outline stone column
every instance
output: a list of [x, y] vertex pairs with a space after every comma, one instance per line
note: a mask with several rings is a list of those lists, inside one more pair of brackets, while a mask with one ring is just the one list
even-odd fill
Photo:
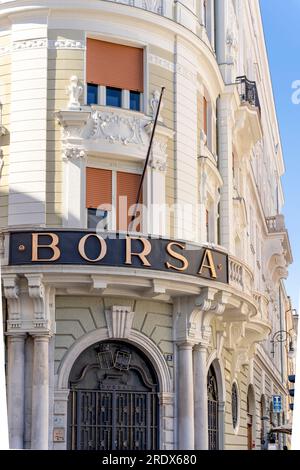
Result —
[[178, 345], [178, 444], [180, 450], [194, 450], [194, 402], [193, 369], [193, 344], [185, 342]]
[[207, 373], [206, 369], [207, 351], [206, 346], [200, 344], [195, 347], [193, 352], [194, 366], [194, 394], [195, 408], [194, 412], [195, 420], [195, 450], [208, 450], [208, 415], [207, 400], [208, 402], [207, 393]]
[[34, 335], [33, 371], [32, 396], [32, 420], [31, 443], [31, 449], [44, 450], [48, 449], [48, 438], [49, 416], [49, 338], [51, 338], [47, 335]]
[[8, 406], [9, 443], [11, 449], [23, 449], [24, 441], [24, 370], [25, 356], [24, 352], [25, 338], [25, 334], [8, 335], [8, 373], [7, 384]]

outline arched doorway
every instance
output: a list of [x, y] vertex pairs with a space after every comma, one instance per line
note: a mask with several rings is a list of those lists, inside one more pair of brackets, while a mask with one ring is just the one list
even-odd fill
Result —
[[80, 354], [73, 366], [70, 375], [69, 382], [70, 394], [68, 406], [68, 448], [82, 450], [150, 450], [157, 449], [158, 445], [158, 382], [156, 374], [151, 364], [144, 354], [133, 346], [123, 342], [115, 341], [106, 341], [91, 346]]
[[255, 447], [255, 421], [256, 417], [255, 408], [255, 396], [254, 391], [252, 386], [250, 385], [248, 389], [247, 400], [247, 442], [248, 450], [253, 450]]
[[211, 365], [208, 372], [207, 383], [208, 407], [208, 450], [219, 450], [219, 409], [218, 388], [216, 374], [213, 365]]

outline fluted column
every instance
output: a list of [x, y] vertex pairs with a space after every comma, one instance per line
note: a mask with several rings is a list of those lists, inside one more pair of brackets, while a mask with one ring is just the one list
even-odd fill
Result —
[[208, 409], [207, 386], [207, 374], [206, 370], [207, 350], [206, 346], [200, 345], [200, 344], [195, 347], [193, 352], [194, 366], [194, 389], [195, 411], [194, 409], [195, 417], [195, 450], [208, 450]]
[[8, 412], [9, 438], [9, 444], [11, 449], [23, 449], [24, 441], [24, 366], [25, 362], [24, 357], [25, 334], [8, 335], [8, 376], [7, 380]]
[[179, 450], [194, 450], [194, 397], [193, 374], [193, 345], [190, 343], [183, 343], [178, 345], [178, 438]]
[[31, 443], [31, 448], [42, 450], [48, 449], [48, 438], [49, 416], [49, 335], [35, 335], [34, 340], [33, 367], [32, 402], [32, 420]]

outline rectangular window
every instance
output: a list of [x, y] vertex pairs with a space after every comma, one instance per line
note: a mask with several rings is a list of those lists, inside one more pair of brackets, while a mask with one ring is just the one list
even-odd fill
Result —
[[[122, 172], [117, 172], [117, 230], [124, 231], [128, 230], [136, 202], [136, 199], [141, 178], [141, 175], [137, 174], [128, 173]], [[141, 228], [139, 224], [135, 229], [135, 231], [140, 231]], [[136, 216], [139, 216], [139, 212], [136, 210]], [[139, 202], [142, 203], [142, 196]]]
[[207, 101], [205, 97], [203, 97], [203, 129], [204, 131], [206, 136], [207, 136], [208, 130], [208, 105]]
[[106, 105], [109, 106], [118, 107], [122, 107], [122, 90], [119, 88], [107, 87], [106, 90]]
[[[92, 168], [88, 167], [86, 170], [86, 207], [88, 211], [88, 228], [95, 229], [100, 221], [102, 223], [101, 229], [105, 230], [115, 227], [121, 231], [128, 231], [130, 228], [130, 224], [136, 201], [137, 194], [141, 178], [140, 174], [131, 173]], [[115, 196], [113, 196], [113, 179], [117, 183], [116, 184]], [[140, 231], [140, 224], [134, 227], [134, 231]], [[113, 208], [116, 207], [116, 215], [113, 216]], [[134, 215], [139, 216], [139, 211]], [[113, 178], [113, 172], [117, 177]], [[139, 201], [142, 203], [142, 196]]]
[[207, 242], [211, 241], [209, 239], [210, 234], [209, 233], [209, 212], [210, 211], [206, 210], [206, 240]]
[[88, 211], [88, 228], [93, 229], [95, 230], [100, 222], [102, 222], [102, 227], [100, 227], [104, 230], [108, 230], [109, 228], [109, 211], [102, 210], [98, 209], [93, 209], [89, 208]]
[[136, 111], [140, 111], [140, 100], [141, 96], [140, 92], [130, 91], [130, 109]]
[[129, 90], [143, 92], [143, 49], [87, 38], [87, 83], [91, 83], [104, 86]]
[[89, 105], [98, 104], [98, 85], [92, 84], [88, 84], [87, 87], [87, 104]]
[[108, 170], [92, 168], [88, 167], [86, 170], [86, 207], [89, 209], [97, 209], [100, 207], [101, 210], [111, 210], [112, 200], [112, 172]]

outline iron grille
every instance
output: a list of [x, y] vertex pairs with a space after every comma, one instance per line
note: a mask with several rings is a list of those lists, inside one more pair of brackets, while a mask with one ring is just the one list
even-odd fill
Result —
[[240, 97], [242, 102], [246, 102], [253, 106], [257, 107], [260, 111], [261, 110], [256, 83], [257, 82], [248, 80], [246, 76], [240, 76], [236, 78], [236, 81], [239, 87], [239, 91]]
[[232, 410], [232, 416], [233, 428], [236, 429], [238, 421], [238, 393], [236, 383], [233, 383], [232, 388], [231, 400]]
[[71, 395], [71, 450], [153, 450], [157, 448], [157, 439], [158, 427], [156, 409], [157, 411], [157, 394], [149, 392], [128, 392], [118, 391], [72, 390]]
[[219, 426], [218, 411], [219, 407], [218, 398], [218, 393], [217, 382], [215, 374], [213, 367], [210, 367], [208, 374], [207, 386], [208, 400], [208, 446], [209, 450], [219, 450]]

